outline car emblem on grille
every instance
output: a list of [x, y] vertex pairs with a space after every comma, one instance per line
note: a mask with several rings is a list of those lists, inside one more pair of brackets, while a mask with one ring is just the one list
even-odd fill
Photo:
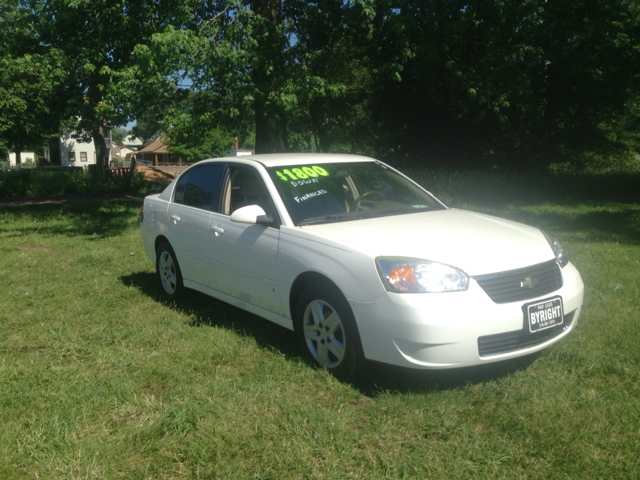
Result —
[[533, 289], [534, 287], [538, 285], [539, 281], [540, 280], [536, 277], [525, 277], [520, 283], [520, 287], [523, 288]]

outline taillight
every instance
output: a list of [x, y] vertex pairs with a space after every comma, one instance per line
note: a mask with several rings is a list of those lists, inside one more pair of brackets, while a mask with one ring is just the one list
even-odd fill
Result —
[[140, 222], [143, 222], [144, 220], [144, 201], [143, 201], [140, 208]]

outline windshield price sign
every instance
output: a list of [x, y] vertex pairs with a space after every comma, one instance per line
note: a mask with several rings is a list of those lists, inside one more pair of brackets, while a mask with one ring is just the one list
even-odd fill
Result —
[[285, 169], [281, 171], [275, 171], [279, 178], [285, 181], [294, 180], [313, 178], [320, 176], [328, 176], [329, 174], [327, 170], [319, 166], [303, 166], [305, 167], [297, 168]]

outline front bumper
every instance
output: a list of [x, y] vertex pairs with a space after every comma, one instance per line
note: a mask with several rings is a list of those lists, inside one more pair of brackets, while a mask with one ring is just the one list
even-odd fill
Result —
[[[422, 369], [441, 369], [471, 366], [518, 357], [544, 349], [569, 334], [578, 322], [584, 297], [584, 285], [577, 269], [570, 263], [562, 269], [563, 285], [559, 290], [544, 296], [519, 302], [500, 304], [495, 304], [472, 278], [467, 291], [435, 294], [405, 294], [388, 292], [374, 302], [364, 303], [349, 301], [357, 322], [365, 357], [372, 360], [394, 365]], [[563, 327], [553, 333], [532, 338], [524, 329], [524, 316], [522, 308], [524, 304], [558, 295], [562, 297], [565, 320]], [[499, 348], [479, 351], [479, 340], [508, 338], [509, 336], [525, 340], [505, 352]]]

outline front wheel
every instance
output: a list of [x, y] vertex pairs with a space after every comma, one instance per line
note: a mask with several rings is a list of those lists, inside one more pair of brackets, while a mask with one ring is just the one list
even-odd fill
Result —
[[305, 352], [310, 355], [314, 362], [319, 366], [327, 369], [338, 378], [345, 379], [353, 377], [363, 367], [364, 359], [359, 335], [353, 314], [347, 300], [338, 289], [330, 285], [324, 284], [312, 284], [303, 292], [298, 303], [296, 311], [296, 323], [295, 328], [298, 341]]
[[175, 300], [183, 293], [184, 287], [181, 272], [174, 252], [171, 246], [168, 242], [164, 241], [158, 246], [157, 253], [156, 267], [159, 280], [166, 297], [170, 300]]

